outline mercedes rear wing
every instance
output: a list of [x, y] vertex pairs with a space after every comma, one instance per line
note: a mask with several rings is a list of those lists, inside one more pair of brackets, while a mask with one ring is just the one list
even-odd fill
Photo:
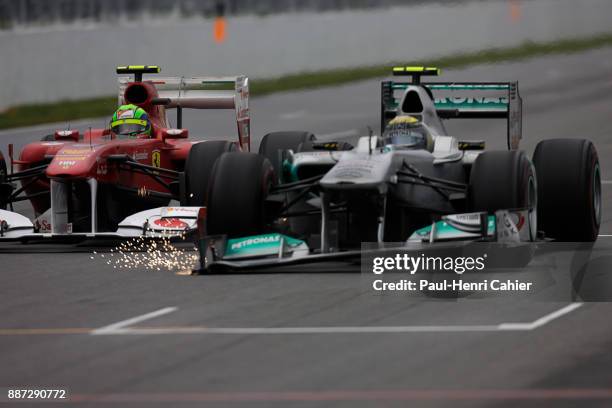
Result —
[[[182, 128], [182, 109], [231, 109], [235, 110], [239, 138], [241, 146], [250, 148], [250, 122], [249, 99], [249, 79], [245, 76], [217, 77], [157, 77], [147, 81], [155, 86], [159, 96], [153, 101], [153, 104], [162, 105], [166, 108], [177, 109], [177, 128]], [[124, 76], [119, 77], [118, 104], [124, 104], [125, 89], [132, 83], [142, 81], [142, 73], [159, 73], [159, 68], [155, 66], [128, 66], [117, 68], [117, 74], [134, 74], [135, 78]]]
[[397, 113], [399, 108], [399, 99], [396, 94], [405, 90], [410, 86], [416, 85], [425, 87], [433, 99], [437, 115], [442, 119], [505, 119], [507, 123], [507, 143], [509, 149], [518, 149], [522, 134], [522, 100], [519, 94], [518, 82], [421, 82], [420, 77], [424, 75], [439, 75], [440, 71], [436, 68], [412, 67], [395, 67], [393, 71], [394, 75], [412, 76], [412, 82], [385, 81], [381, 82], [381, 133], [387, 124]]

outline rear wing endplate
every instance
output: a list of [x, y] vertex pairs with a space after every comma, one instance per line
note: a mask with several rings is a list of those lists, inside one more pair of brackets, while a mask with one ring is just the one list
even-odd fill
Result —
[[[399, 100], [395, 96], [396, 91], [403, 91], [413, 85], [423, 86], [429, 90], [432, 96], [438, 116], [443, 119], [507, 119], [507, 143], [509, 149], [518, 149], [522, 134], [522, 100], [519, 94], [518, 82], [432, 82], [428, 83], [420, 82], [407, 82], [383, 81], [381, 85], [381, 133], [390, 119], [394, 117], [398, 110]], [[474, 92], [478, 92], [478, 96], [474, 96]]]
[[[249, 98], [249, 82], [247, 76], [236, 76], [234, 77], [156, 77], [150, 81], [155, 87], [158, 93], [158, 98], [166, 108], [176, 108], [180, 112], [183, 108], [192, 109], [235, 109], [240, 145], [250, 150], [250, 121]], [[119, 84], [118, 101], [120, 105], [124, 103], [123, 98], [125, 87], [134, 80], [129, 77], [118, 77]]]

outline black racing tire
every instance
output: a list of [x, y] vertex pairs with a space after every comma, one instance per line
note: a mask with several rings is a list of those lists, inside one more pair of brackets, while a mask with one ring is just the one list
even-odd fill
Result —
[[1, 151], [0, 152], [0, 209], [6, 210], [7, 205], [6, 201], [12, 192], [12, 188], [9, 184], [5, 184], [7, 173], [7, 166], [6, 161]]
[[207, 235], [217, 235], [226, 234], [229, 238], [256, 235], [265, 232], [266, 224], [265, 201], [270, 189], [274, 184], [274, 173], [272, 165], [266, 157], [254, 153], [238, 152], [224, 153], [217, 161], [213, 169], [210, 185], [207, 212]]
[[530, 198], [534, 201], [529, 195], [529, 183], [535, 183], [535, 176], [530, 161], [522, 151], [512, 150], [508, 151], [486, 151], [479, 155], [472, 166], [468, 192], [470, 209], [474, 211], [486, 211], [491, 213], [501, 209], [509, 209], [528, 208]]
[[301, 151], [302, 145], [316, 140], [315, 135], [310, 132], [304, 131], [285, 131], [283, 132], [274, 132], [266, 134], [262, 139], [259, 148], [259, 154], [264, 156], [269, 160], [277, 174], [280, 174], [281, 170], [281, 159], [278, 151], [287, 150], [292, 150], [295, 152]]
[[538, 219], [540, 223], [540, 228], [546, 236], [559, 241], [572, 242], [592, 242], [596, 240], [599, 232], [602, 214], [601, 191], [601, 174], [597, 152], [595, 147], [591, 141], [583, 139], [552, 139], [539, 142], [534, 153], [533, 160], [538, 178]]
[[7, 174], [7, 166], [6, 161], [3, 154], [2, 155], [2, 151], [0, 151], [0, 183], [4, 183], [6, 179]]
[[49, 134], [44, 136], [41, 138], [41, 141], [46, 142], [51, 141], [55, 141], [55, 135], [53, 134]]
[[193, 145], [190, 150], [186, 160], [184, 172], [185, 176], [184, 189], [184, 198], [181, 200], [183, 205], [192, 206], [206, 206], [209, 182], [215, 162], [223, 153], [237, 151], [236, 143], [226, 141], [205, 141]]
[[529, 225], [530, 231], [530, 239], [535, 241], [537, 230], [536, 210], [537, 206], [537, 185], [534, 167], [523, 151], [511, 150], [508, 151], [485, 151], [478, 156], [472, 166], [468, 190], [468, 205], [470, 210], [475, 212], [480, 211], [491, 213], [505, 209], [530, 209]]

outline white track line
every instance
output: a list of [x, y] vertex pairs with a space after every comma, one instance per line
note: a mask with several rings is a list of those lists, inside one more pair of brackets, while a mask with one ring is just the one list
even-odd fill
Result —
[[168, 308], [132, 319], [121, 322], [96, 330], [90, 334], [119, 335], [149, 335], [172, 334], [211, 334], [234, 335], [254, 335], [258, 334], [273, 335], [304, 334], [325, 334], [410, 333], [459, 332], [523, 331], [530, 331], [541, 327], [581, 307], [583, 303], [571, 303], [532, 322], [522, 323], [503, 323], [495, 325], [439, 325], [391, 326], [339, 326], [305, 327], [205, 327], [201, 326], [187, 327], [151, 327], [131, 328], [126, 326], [169, 312], [159, 313], [163, 310], [177, 308]]
[[530, 323], [503, 323], [499, 325], [499, 330], [533, 330], [543, 326], [554, 320], [559, 318], [564, 315], [568, 314], [582, 306], [582, 303], [572, 303], [551, 313], [540, 318]]
[[533, 322], [531, 330], [541, 327], [565, 315], [570, 313], [575, 310], [581, 307], [584, 303], [575, 302], [577, 303], [572, 303], [560, 309], [542, 317]]
[[375, 334], [388, 333], [413, 333], [446, 332], [494, 331], [498, 330], [495, 325], [469, 326], [464, 326], [341, 326], [307, 327], [197, 327], [164, 327], [156, 328], [152, 327], [138, 328], [127, 328], [112, 332], [101, 333], [104, 334], [143, 335], [184, 334], [245, 335], [279, 335], [312, 334], [364, 334], [371, 333]]
[[175, 307], [166, 307], [152, 312], [121, 321], [93, 330], [90, 334], [94, 335], [107, 334], [115, 334], [124, 330], [129, 326], [176, 311], [179, 308]]

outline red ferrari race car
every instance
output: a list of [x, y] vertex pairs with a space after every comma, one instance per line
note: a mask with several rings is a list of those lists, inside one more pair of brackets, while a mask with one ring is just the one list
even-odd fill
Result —
[[[153, 80], [143, 80], [143, 74], [160, 73], [158, 66], [125, 66], [116, 68], [118, 74], [135, 75], [119, 77], [119, 108], [115, 113], [107, 129], [89, 129], [82, 133], [76, 130], [59, 130], [40, 141], [25, 146], [17, 159], [13, 159], [13, 149], [10, 145], [7, 161], [0, 151], [0, 240], [23, 240], [54, 237], [83, 237], [183, 236], [196, 229], [198, 215], [205, 204], [208, 179], [215, 161], [224, 152], [250, 149], [248, 90], [248, 78], [243, 76], [219, 78], [199, 77], [157, 77]], [[189, 131], [182, 127], [182, 109], [234, 109], [236, 114], [237, 136], [235, 140], [194, 141], [189, 139]], [[29, 200], [34, 210], [34, 220], [13, 211], [13, 202]], [[170, 128], [167, 113], [171, 108], [176, 110], [176, 128]], [[180, 201], [180, 206], [167, 207], [172, 199]]]

